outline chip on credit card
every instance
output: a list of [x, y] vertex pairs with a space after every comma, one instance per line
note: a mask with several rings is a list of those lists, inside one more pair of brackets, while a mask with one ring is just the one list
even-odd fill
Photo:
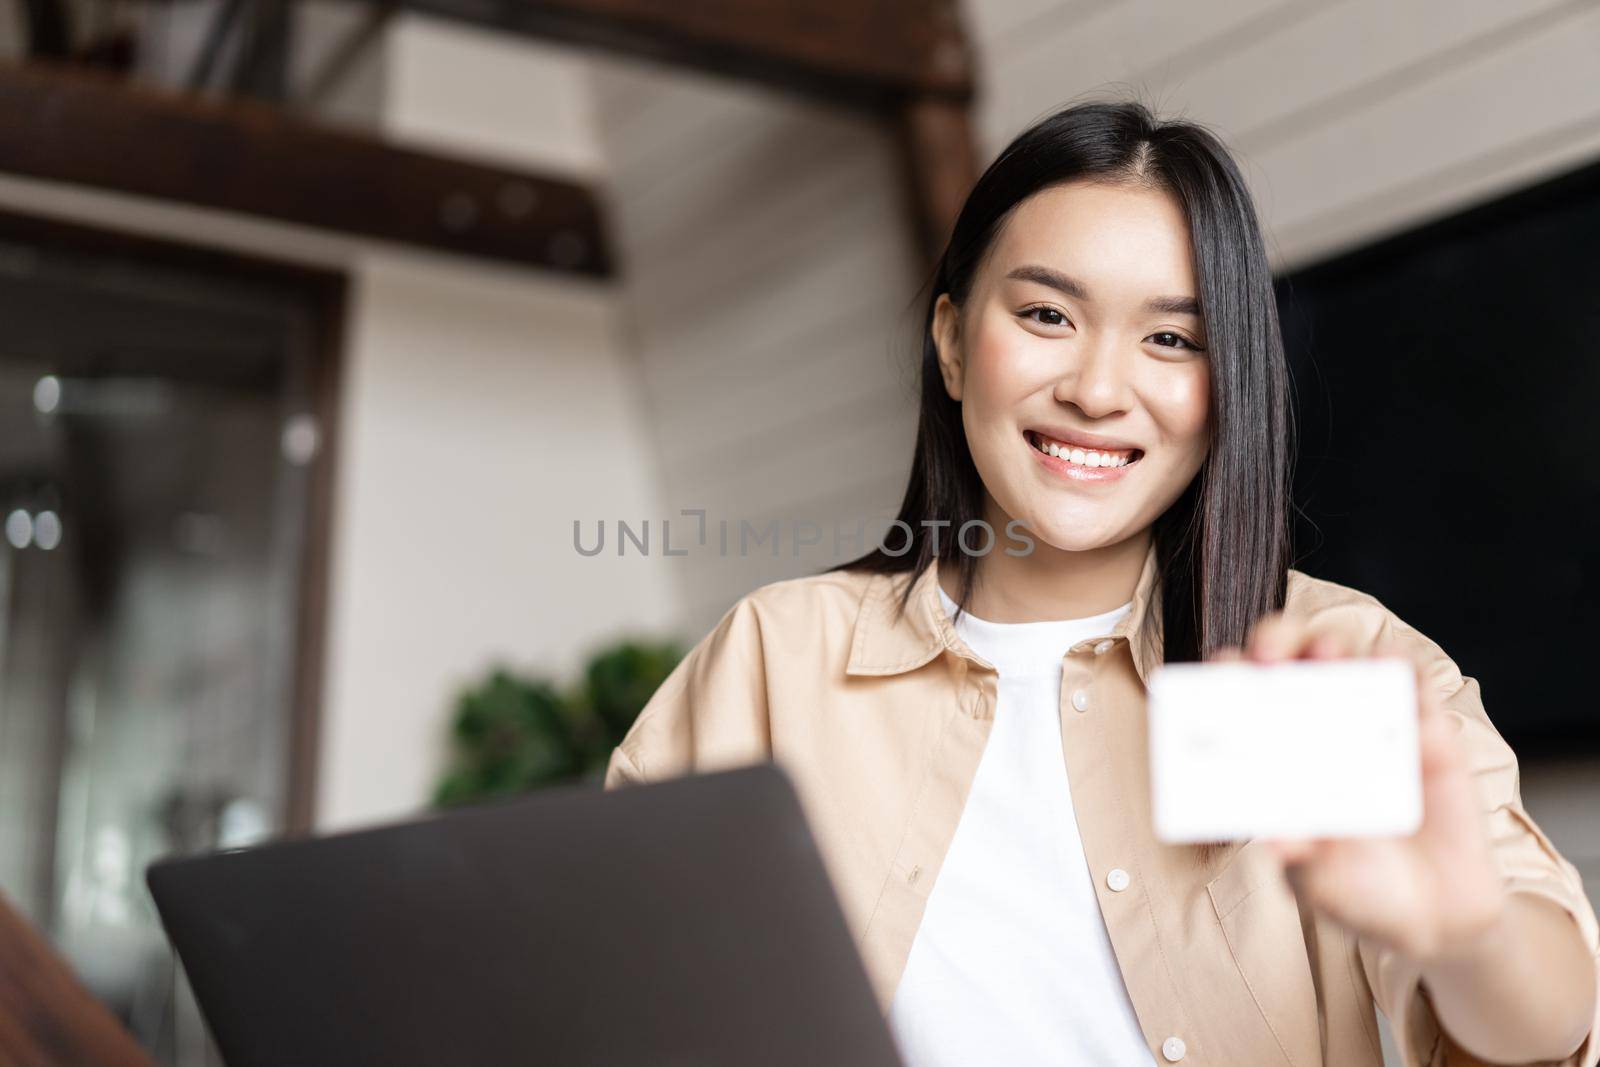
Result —
[[1149, 747], [1154, 829], [1158, 840], [1171, 843], [1269, 838], [1351, 837], [1409, 835], [1421, 825], [1422, 797], [1415, 668], [1397, 656], [1331, 660], [1296, 660], [1265, 664], [1242, 661], [1164, 664], [1152, 671], [1148, 689]]

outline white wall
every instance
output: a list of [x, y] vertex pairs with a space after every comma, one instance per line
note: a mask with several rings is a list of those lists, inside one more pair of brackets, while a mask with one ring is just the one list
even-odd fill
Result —
[[[438, 780], [450, 697], [496, 660], [571, 676], [586, 649], [621, 632], [664, 628], [673, 621], [671, 590], [653, 558], [580, 557], [572, 547], [572, 521], [658, 511], [634, 370], [618, 326], [618, 297], [611, 285], [375, 251], [359, 257], [348, 337], [318, 820], [325, 828], [389, 817], [421, 804]], [[576, 53], [408, 16], [385, 36], [381, 125], [400, 141], [598, 180], [602, 168], [585, 65]]]
[[578, 557], [571, 543], [571, 521], [612, 515], [617, 509], [653, 510], [653, 487], [635, 457], [647, 453], [634, 409], [630, 369], [617, 350], [614, 297], [601, 289], [530, 283], [520, 274], [418, 264], [376, 255], [361, 262], [351, 316], [327, 667], [319, 822], [331, 826], [384, 817], [415, 805], [437, 782], [447, 699], [496, 659], [569, 674], [592, 642], [625, 629], [661, 627], [671, 621], [663, 576], [651, 558]]
[[[737, 597], [765, 582], [821, 569], [868, 550], [871, 538], [834, 554], [835, 522], [850, 536], [857, 519], [881, 524], [895, 514], [908, 472], [916, 421], [911, 349], [921, 309], [909, 304], [922, 280], [909, 229], [898, 160], [883, 126], [867, 118], [736, 81], [609, 59], [595, 63], [599, 110], [624, 267], [624, 306], [647, 397], [666, 514], [697, 507], [731, 524], [728, 557], [714, 543], [668, 563], [685, 606], [685, 629], [699, 637]], [[775, 559], [768, 543], [740, 557], [736, 537], [744, 519], [759, 531], [779, 520], [782, 539]], [[795, 552], [790, 535], [796, 522], [815, 522], [823, 542]]]

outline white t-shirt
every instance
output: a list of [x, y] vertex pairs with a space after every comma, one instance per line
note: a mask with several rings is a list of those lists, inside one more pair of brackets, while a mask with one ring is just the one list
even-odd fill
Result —
[[[956, 630], [972, 649], [999, 670], [995, 719], [952, 842], [937, 877], [890, 1008], [889, 1023], [909, 1067], [968, 1067], [985, 1064], [1113, 1067], [1153, 1065], [1111, 946], [1083, 851], [1069, 789], [1059, 717], [1063, 656], [1078, 641], [1108, 635], [1132, 603], [1103, 615], [1073, 620], [998, 625], [963, 613]], [[939, 590], [946, 612], [954, 617], [955, 603]]]

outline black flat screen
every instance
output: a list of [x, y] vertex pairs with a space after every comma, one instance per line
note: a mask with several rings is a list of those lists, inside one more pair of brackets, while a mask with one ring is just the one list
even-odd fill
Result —
[[1279, 277], [1278, 296], [1294, 387], [1300, 439], [1296, 480], [1298, 569], [1366, 590], [1445, 649], [1478, 682], [1490, 717], [1519, 751], [1600, 751], [1600, 711], [1593, 700], [1600, 573], [1600, 163], [1392, 239]]

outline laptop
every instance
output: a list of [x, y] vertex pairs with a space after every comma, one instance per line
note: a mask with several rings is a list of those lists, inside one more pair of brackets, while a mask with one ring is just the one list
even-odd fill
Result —
[[146, 879], [218, 1046], [230, 1067], [347, 1067], [352, 1064], [482, 1067], [522, 1064], [687, 1065], [849, 1065], [895, 1067], [900, 1061], [790, 780], [770, 763], [611, 791], [589, 786], [564, 787], [379, 828], [155, 863]]

